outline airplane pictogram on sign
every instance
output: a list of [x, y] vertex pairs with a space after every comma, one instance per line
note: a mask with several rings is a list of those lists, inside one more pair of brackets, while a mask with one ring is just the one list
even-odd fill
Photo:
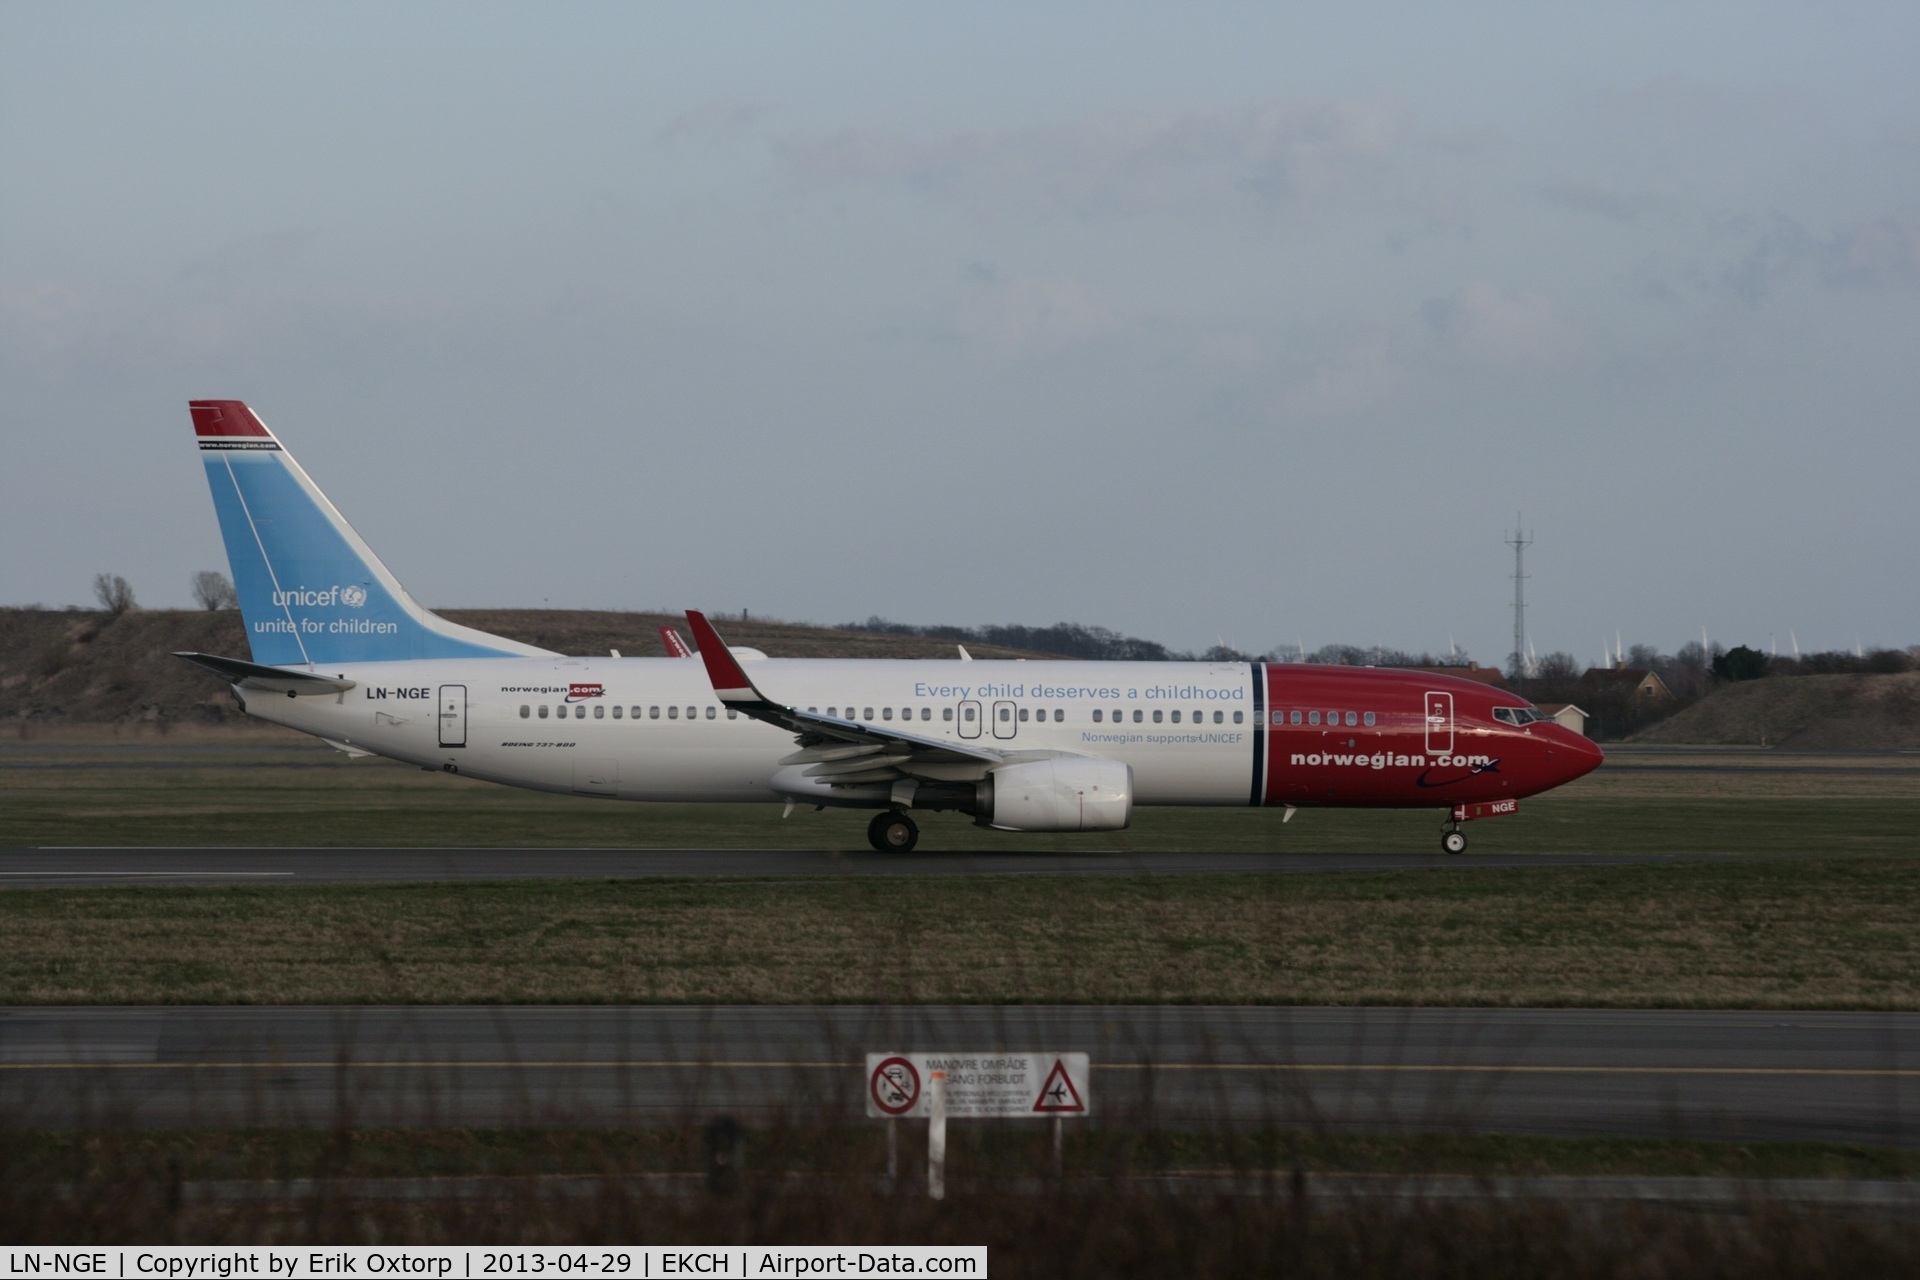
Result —
[[1086, 1111], [1086, 1106], [1072, 1082], [1062, 1061], [1056, 1058], [1053, 1066], [1042, 1087], [1033, 1108], [1034, 1113], [1079, 1113]]

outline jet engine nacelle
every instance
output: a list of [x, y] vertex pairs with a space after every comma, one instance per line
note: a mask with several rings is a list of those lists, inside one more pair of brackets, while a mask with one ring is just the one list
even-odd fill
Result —
[[1124, 829], [1129, 825], [1133, 793], [1131, 770], [1124, 762], [1102, 759], [1063, 757], [1015, 763], [995, 768], [981, 786], [991, 792], [979, 809], [988, 827], [1021, 831], [1083, 831]]

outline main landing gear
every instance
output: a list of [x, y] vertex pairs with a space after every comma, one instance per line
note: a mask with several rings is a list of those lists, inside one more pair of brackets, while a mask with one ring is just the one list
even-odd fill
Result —
[[867, 832], [869, 842], [875, 850], [884, 853], [908, 853], [916, 846], [919, 834], [917, 826], [907, 814], [901, 811], [889, 810], [876, 815], [870, 823]]
[[1457, 855], [1463, 853], [1467, 846], [1467, 838], [1457, 825], [1449, 828], [1443, 832], [1441, 843], [1444, 853], [1451, 855]]

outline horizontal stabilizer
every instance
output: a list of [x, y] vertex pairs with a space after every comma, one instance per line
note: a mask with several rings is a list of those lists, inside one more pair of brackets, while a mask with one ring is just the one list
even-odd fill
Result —
[[176, 651], [173, 655], [245, 689], [285, 693], [295, 696], [316, 696], [342, 693], [356, 686], [354, 681], [258, 664], [252, 662], [201, 653]]

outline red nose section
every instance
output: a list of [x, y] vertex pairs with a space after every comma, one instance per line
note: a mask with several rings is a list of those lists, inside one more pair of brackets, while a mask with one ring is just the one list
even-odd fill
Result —
[[1590, 773], [1604, 761], [1604, 754], [1598, 746], [1581, 734], [1557, 726], [1553, 736], [1553, 760], [1558, 777], [1554, 785], [1562, 785]]

